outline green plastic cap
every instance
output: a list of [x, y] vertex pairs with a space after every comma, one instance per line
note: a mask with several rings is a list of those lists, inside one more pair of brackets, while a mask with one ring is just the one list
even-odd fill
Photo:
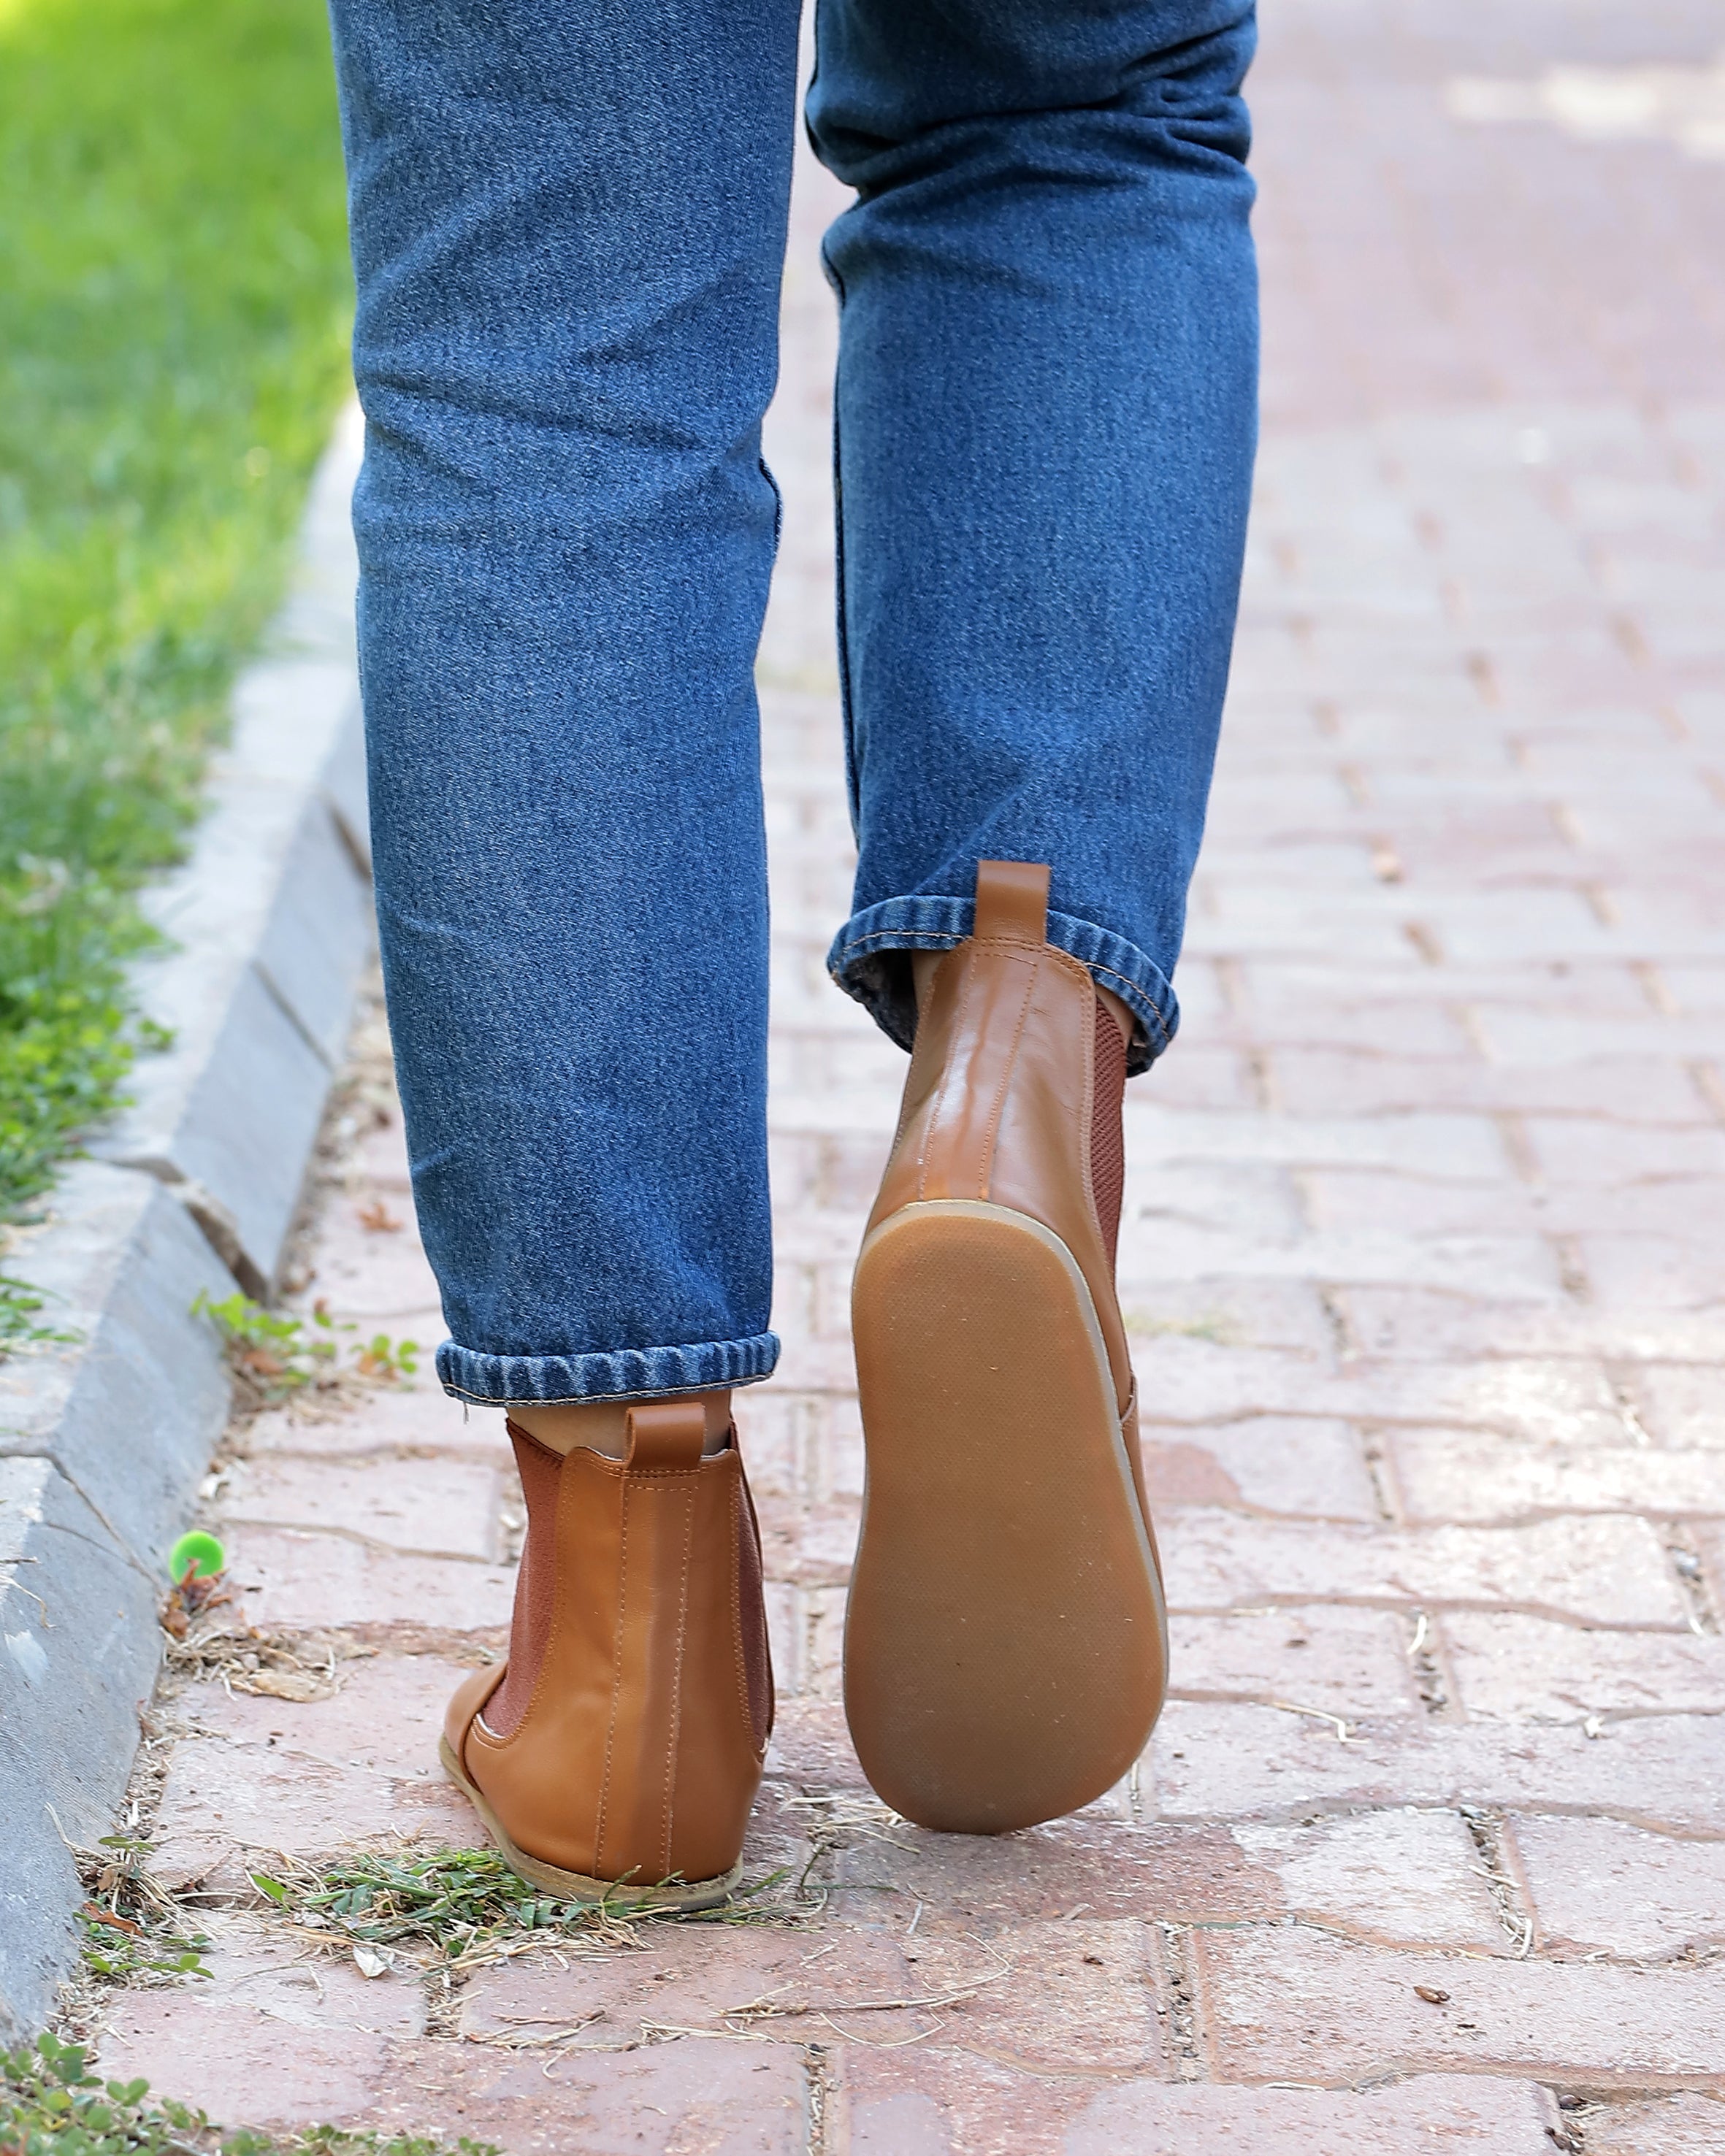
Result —
[[214, 1536], [204, 1531], [192, 1531], [181, 1537], [173, 1546], [169, 1558], [169, 1573], [177, 1584], [184, 1584], [192, 1578], [210, 1578], [222, 1572], [225, 1565], [225, 1554], [223, 1546]]

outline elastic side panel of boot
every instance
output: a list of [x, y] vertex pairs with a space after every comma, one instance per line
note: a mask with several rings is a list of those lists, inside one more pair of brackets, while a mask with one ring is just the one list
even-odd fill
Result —
[[498, 1738], [513, 1736], [525, 1715], [549, 1639], [555, 1600], [555, 1526], [562, 1458], [512, 1426], [509, 1432], [523, 1486], [528, 1522], [516, 1587], [507, 1671], [503, 1682], [487, 1703], [482, 1715], [486, 1727]]
[[1126, 1046], [1115, 1022], [1099, 998], [1095, 1007], [1094, 1088], [1091, 1140], [1091, 1175], [1099, 1221], [1111, 1268], [1115, 1262], [1124, 1189], [1125, 1156], [1123, 1126], [1123, 1099], [1126, 1073]]
[[764, 1752], [770, 1732], [772, 1719], [772, 1683], [764, 1593], [763, 1568], [756, 1528], [749, 1500], [739, 1484], [734, 1507], [738, 1541], [738, 1571], [740, 1627], [752, 1738], [756, 1752]]

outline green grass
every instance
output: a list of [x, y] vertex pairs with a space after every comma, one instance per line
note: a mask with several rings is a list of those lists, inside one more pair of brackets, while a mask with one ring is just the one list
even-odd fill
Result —
[[[127, 1009], [123, 967], [149, 940], [136, 903], [139, 884], [183, 852], [206, 752], [222, 734], [226, 687], [277, 602], [305, 485], [343, 391], [351, 304], [332, 78], [322, 0], [0, 0], [0, 1220], [19, 1218], [83, 1132], [116, 1103], [133, 1055], [152, 1045]], [[0, 1342], [54, 1325], [14, 1288], [0, 1283]]]
[[357, 1852], [321, 1866], [282, 1861], [277, 1876], [255, 1871], [250, 1881], [260, 1897], [306, 1929], [327, 1931], [365, 1948], [429, 1949], [462, 1971], [527, 1947], [584, 1936], [598, 1943], [628, 1938], [626, 1926], [639, 1921], [744, 1922], [755, 1913], [757, 1898], [770, 1892], [788, 1876], [781, 1871], [737, 1889], [726, 1904], [710, 1911], [678, 1912], [656, 1897], [652, 1885], [622, 1883], [600, 1903], [569, 1901], [538, 1893], [507, 1867], [494, 1851], [444, 1849], [430, 1854]]

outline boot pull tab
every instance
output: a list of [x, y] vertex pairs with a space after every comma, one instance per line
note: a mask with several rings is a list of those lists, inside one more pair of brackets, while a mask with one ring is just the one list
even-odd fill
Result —
[[1002, 939], [1042, 947], [1046, 942], [1048, 904], [1051, 870], [1047, 865], [981, 860], [977, 867], [974, 934], [980, 938]]
[[631, 1406], [625, 1417], [627, 1441], [626, 1466], [631, 1469], [687, 1469], [698, 1466], [702, 1455], [705, 1434], [705, 1409], [700, 1399], [651, 1401]]

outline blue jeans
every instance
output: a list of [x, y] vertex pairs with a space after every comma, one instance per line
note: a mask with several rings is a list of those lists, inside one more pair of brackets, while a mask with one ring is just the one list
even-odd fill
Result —
[[[383, 957], [420, 1219], [451, 1334], [437, 1362], [448, 1391], [487, 1403], [631, 1397], [749, 1382], [775, 1364], [765, 1117], [768, 901], [753, 668], [779, 513], [760, 437], [773, 383], [796, 95], [796, 0], [332, 0], [358, 294], [354, 365], [368, 429], [355, 516], [361, 559], [360, 634]], [[837, 397], [841, 668], [858, 865], [852, 913], [832, 943], [833, 978], [903, 1044], [914, 1024], [908, 954], [964, 937], [979, 857], [1052, 863], [1050, 935], [1132, 1009], [1141, 1070], [1174, 1033], [1173, 970], [1203, 817], [1233, 630], [1255, 429], [1256, 309], [1242, 80], [1254, 38], [1251, 0], [821, 0], [807, 122], [820, 157], [858, 193], [825, 244], [842, 318]]]

